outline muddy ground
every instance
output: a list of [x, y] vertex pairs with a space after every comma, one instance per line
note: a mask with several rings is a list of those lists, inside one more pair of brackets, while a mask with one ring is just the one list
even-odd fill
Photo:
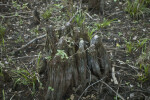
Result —
[[[16, 2], [9, 1], [2, 10], [2, 4], [0, 4], [1, 9], [0, 16], [0, 21], [1, 25], [5, 27], [6, 31], [3, 39], [0, 46], [0, 64], [3, 75], [0, 76], [0, 100], [43, 100], [44, 96], [44, 90], [45, 89], [41, 88], [45, 86], [46, 82], [44, 75], [37, 75], [37, 69], [39, 57], [44, 52], [44, 48], [46, 39], [45, 35], [46, 33], [46, 27], [49, 25], [53, 25], [57, 28], [65, 24], [68, 20], [68, 16], [63, 9], [60, 2], [46, 3], [40, 0], [34, 2], [23, 0]], [[125, 12], [126, 3], [122, 0], [117, 0], [116, 2], [108, 0], [105, 6], [105, 15], [95, 14], [92, 12], [86, 12], [85, 26], [89, 26], [94, 28], [94, 23], [104, 23], [104, 18], [108, 20], [114, 20], [109, 24], [92, 34], [97, 34], [101, 37], [105, 47], [110, 56], [110, 58], [112, 65], [115, 69], [115, 76], [118, 82], [116, 85], [110, 76], [108, 79], [109, 81], [105, 84], [102, 85], [103, 91], [100, 95], [98, 89], [100, 83], [98, 83], [89, 87], [86, 92], [81, 98], [84, 100], [121, 100], [118, 95], [122, 97], [126, 100], [150, 100], [150, 94], [149, 69], [146, 67], [140, 67], [143, 63], [145, 66], [149, 66], [150, 58], [150, 19], [149, 15], [145, 15], [145, 16], [138, 19], [132, 19], [129, 14]], [[35, 20], [33, 16], [33, 13], [36, 8], [40, 15], [40, 24], [34, 23]], [[48, 19], [44, 19], [42, 15], [49, 7], [54, 10], [53, 11]], [[68, 100], [74, 100], [78, 99], [82, 95], [77, 93], [70, 93], [70, 96]], [[30, 41], [40, 36], [44, 36], [38, 39], [29, 45], [25, 45], [30, 42]], [[36, 80], [38, 84], [34, 84], [34, 79], [39, 79], [40, 81]], [[44, 86], [40, 87], [39, 82]], [[76, 3], [73, 3], [77, 6], [80, 6]], [[84, 6], [83, 9], [87, 9]], [[87, 4], [82, 4], [85, 6]], [[25, 46], [25, 48], [21, 48]]]

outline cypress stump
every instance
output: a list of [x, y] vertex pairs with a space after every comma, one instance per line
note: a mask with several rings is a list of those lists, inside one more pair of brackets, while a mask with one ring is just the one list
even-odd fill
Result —
[[[111, 66], [108, 54], [107, 54], [106, 50], [103, 45], [101, 39], [98, 35], [96, 35], [90, 40], [86, 32], [77, 30], [76, 28], [69, 25], [62, 27], [58, 30], [56, 30], [50, 25], [47, 29], [47, 38], [45, 48], [46, 56], [50, 56], [52, 58], [43, 60], [43, 64], [41, 69], [43, 69], [47, 70], [47, 76], [48, 76], [45, 94], [45, 100], [63, 100], [68, 92], [73, 92], [73, 90], [77, 92], [82, 93], [90, 79], [90, 73], [99, 79], [106, 75], [110, 72]], [[51, 87], [55, 90], [51, 90], [50, 88]]]

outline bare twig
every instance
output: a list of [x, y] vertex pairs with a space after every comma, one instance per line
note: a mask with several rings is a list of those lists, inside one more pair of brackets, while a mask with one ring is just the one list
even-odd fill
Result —
[[25, 17], [20, 15], [16, 15], [8, 16], [0, 15], [0, 17], [9, 18], [16, 17], [20, 17], [26, 19], [31, 18], [29, 17]]
[[12, 58], [12, 60], [16, 60], [21, 59], [31, 58], [38, 57], [38, 55], [33, 55], [35, 56], [26, 56], [14, 58]]
[[109, 15], [108, 18], [114, 15], [117, 15], [124, 12], [122, 11], [118, 11], [120, 12], [116, 12]]
[[92, 84], [87, 87], [83, 92], [78, 99], [79, 100], [80, 100], [83, 95], [85, 92], [86, 90], [87, 92], [87, 89], [96, 84], [100, 82], [104, 84], [112, 90], [117, 96], [123, 100], [125, 100], [122, 96], [113, 89], [106, 83], [103, 81], [102, 80], [106, 77], [103, 77], [103, 78]]
[[90, 19], [94, 20], [90, 14], [86, 12], [85, 13]]
[[116, 60], [121, 64], [126, 64], [130, 67], [136, 72], [138, 73], [138, 71], [136, 70], [140, 69], [134, 66], [124, 62], [120, 60]]
[[31, 44], [36, 41], [47, 36], [46, 35], [45, 33], [44, 35], [40, 36], [36, 38], [35, 38], [26, 44], [24, 45], [20, 48], [15, 51], [12, 52], [12, 54], [15, 54], [20, 51], [24, 49]]
[[10, 6], [12, 5], [5, 4], [1, 4], [0, 2], [0, 6]]
[[96, 81], [98, 82], [95, 82], [87, 87], [83, 92], [78, 99], [79, 100], [80, 100], [83, 95], [85, 92], [86, 91], [92, 86], [102, 81], [105, 77], [101, 78], [103, 79]]
[[[16, 17], [20, 17], [25, 19], [30, 18], [32, 17], [25, 17], [20, 15], [16, 15], [15, 16], [16, 12], [11, 13], [4, 14], [2, 15], [1, 13], [0, 17], [9, 18]], [[24, 12], [17, 12], [17, 14], [22, 14], [31, 13], [31, 11], [28, 11]]]
[[[121, 80], [118, 86], [117, 93], [118, 93], [120, 85], [121, 85], [122, 81], [123, 80]], [[116, 98], [117, 100], [118, 100], [118, 98]], [[117, 95], [115, 96], [117, 97]]]
[[112, 77], [114, 81], [114, 84], [118, 84], [117, 78], [115, 76], [115, 67], [112, 67]]
[[78, 13], [78, 11], [76, 11], [76, 12], [72, 18], [66, 23], [66, 26], [68, 26], [72, 23], [71, 22]]
[[99, 21], [101, 19], [93, 19], [93, 18], [89, 13], [85, 12], [86, 15], [91, 19], [95, 21]]
[[[27, 11], [21, 12], [23, 11], [17, 11], [18, 14], [30, 14], [28, 13], [32, 14], [32, 11]], [[7, 13], [9, 12], [3, 14], [6, 14], [3, 16], [7, 16], [14, 15], [16, 12]]]
[[125, 100], [122, 96], [109, 86], [108, 84], [101, 80], [98, 80], [101, 82], [111, 89], [117, 96], [123, 100]]

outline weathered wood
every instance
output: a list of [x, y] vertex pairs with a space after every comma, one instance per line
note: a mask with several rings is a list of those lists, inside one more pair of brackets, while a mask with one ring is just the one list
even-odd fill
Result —
[[[111, 66], [109, 59], [109, 57], [101, 41], [101, 38], [97, 35], [95, 35], [90, 41], [86, 35], [86, 33], [81, 33], [81, 31], [77, 31], [71, 30], [70, 26], [66, 26], [62, 28], [59, 28], [62, 30], [57, 30], [57, 32], [61, 32], [62, 33], [58, 33], [60, 38], [56, 37], [56, 31], [54, 31], [53, 27], [49, 26], [47, 30], [47, 37], [45, 51], [46, 49], [47, 55], [51, 55], [51, 60], [48, 60], [44, 62], [48, 70], [47, 72], [48, 78], [47, 82], [47, 89], [45, 97], [46, 100], [61, 100], [65, 99], [65, 97], [68, 91], [73, 91], [73, 87], [75, 87], [75, 92], [79, 91], [83, 91], [85, 88], [89, 78], [87, 70], [89, 68], [93, 75], [100, 79], [103, 76], [109, 73]], [[66, 55], [68, 56], [67, 58], [63, 58], [59, 55], [57, 54], [57, 50], [63, 50]], [[54, 89], [53, 91], [49, 89], [48, 88], [51, 87]], [[77, 33], [76, 35], [74, 34]]]
[[[78, 84], [79, 83], [75, 83], [72, 81], [76, 81], [72, 79], [77, 78], [77, 73], [72, 72], [74, 71], [78, 72], [73, 68], [75, 67], [74, 58], [71, 57], [67, 59], [61, 59], [61, 56], [59, 56], [55, 54], [54, 58], [48, 63], [49, 70], [48, 75], [49, 73], [48, 78], [48, 86], [54, 88], [54, 91], [52, 91], [48, 90], [46, 96], [46, 100], [62, 100], [62, 98], [67, 91], [70, 86], [74, 84]], [[65, 54], [66, 52], [68, 56], [69, 55], [75, 52], [74, 51], [74, 50], [69, 49], [69, 46], [67, 44], [67, 38], [65, 37], [61, 37], [58, 42], [58, 44], [56, 48], [59, 50], [64, 50]]]
[[47, 27], [47, 37], [46, 42], [45, 49], [49, 56], [53, 56], [56, 52], [56, 47], [55, 49], [56, 45], [56, 44], [58, 40], [55, 33], [54, 32], [54, 28], [50, 25], [51, 26]]
[[79, 84], [84, 88], [86, 84], [85, 80], [86, 82], [86, 75], [87, 61], [86, 53], [85, 48], [85, 44], [83, 39], [81, 39], [79, 43], [79, 48], [77, 52], [77, 66], [76, 66], [78, 71], [79, 77], [79, 81], [80, 83]]
[[92, 68], [93, 73], [100, 77], [102, 73], [104, 75], [105, 75], [111, 70], [110, 67], [111, 69], [111, 64], [109, 60], [109, 57], [103, 45], [99, 36], [97, 35], [95, 35], [92, 39], [90, 43], [90, 46], [88, 51], [89, 57], [88, 56], [89, 60], [89, 66], [91, 70]]

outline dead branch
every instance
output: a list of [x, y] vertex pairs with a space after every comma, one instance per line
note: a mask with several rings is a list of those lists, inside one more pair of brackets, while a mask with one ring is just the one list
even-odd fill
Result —
[[24, 49], [34, 42], [47, 36], [46, 35], [45, 33], [44, 35], [37, 37], [32, 40], [26, 44], [24, 45], [20, 48], [12, 52], [11, 53], [11, 54], [15, 54]]

